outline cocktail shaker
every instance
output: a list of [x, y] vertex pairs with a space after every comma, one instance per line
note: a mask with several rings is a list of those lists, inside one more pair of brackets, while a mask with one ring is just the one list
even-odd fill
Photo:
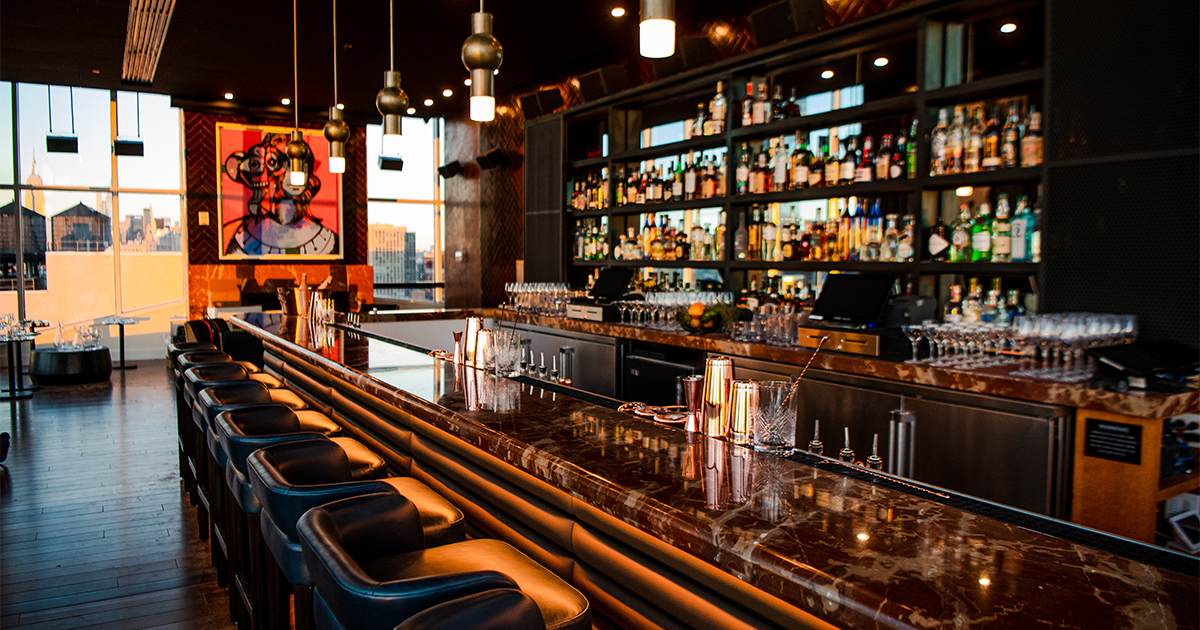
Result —
[[732, 359], [728, 357], [712, 357], [706, 360], [702, 414], [700, 425], [701, 431], [707, 436], [717, 438], [724, 438], [727, 432], [729, 419], [728, 414], [729, 383], [732, 381], [733, 371]]
[[737, 444], [750, 444], [753, 437], [753, 422], [758, 404], [758, 392], [757, 383], [752, 380], [731, 380], [729, 397], [727, 405], [728, 409], [727, 438], [730, 443]]

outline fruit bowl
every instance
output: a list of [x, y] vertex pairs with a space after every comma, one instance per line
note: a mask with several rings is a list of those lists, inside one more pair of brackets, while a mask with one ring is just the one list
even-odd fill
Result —
[[697, 303], [688, 308], [679, 310], [676, 315], [676, 320], [685, 331], [695, 334], [705, 334], [722, 332], [727, 325], [740, 317], [740, 309], [734, 306], [721, 304], [706, 307], [702, 304]]

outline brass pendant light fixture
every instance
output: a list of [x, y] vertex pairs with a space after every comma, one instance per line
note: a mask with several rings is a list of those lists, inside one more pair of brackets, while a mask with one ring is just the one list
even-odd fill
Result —
[[470, 120], [485, 122], [493, 120], [495, 116], [494, 77], [503, 60], [503, 47], [492, 34], [492, 15], [484, 11], [483, 0], [480, 0], [480, 11], [472, 14], [472, 35], [464, 42], [461, 53], [463, 63], [470, 73]]
[[674, 0], [641, 0], [640, 35], [640, 53], [643, 57], [652, 58], [664, 58], [672, 56], [675, 51], [675, 21]]
[[350, 129], [343, 119], [342, 111], [338, 108], [337, 51], [337, 11], [336, 0], [333, 0], [333, 46], [334, 106], [329, 107], [329, 118], [324, 125], [323, 133], [329, 144], [329, 158], [328, 165], [330, 173], [339, 174], [345, 172], [345, 142], [349, 139]]
[[382, 154], [387, 155], [398, 155], [401, 136], [401, 114], [408, 108], [409, 100], [406, 94], [400, 87], [400, 73], [394, 70], [394, 0], [389, 0], [389, 37], [390, 61], [389, 70], [385, 72], [385, 87], [378, 92], [376, 100], [377, 109], [383, 118]]
[[290, 176], [289, 181], [292, 186], [304, 186], [307, 182], [306, 164], [309, 153], [309, 149], [303, 138], [298, 122], [298, 48], [296, 0], [293, 0], [293, 54], [294, 76], [294, 96], [293, 103], [295, 115], [295, 122], [290, 141], [285, 148], [285, 152], [290, 161]]

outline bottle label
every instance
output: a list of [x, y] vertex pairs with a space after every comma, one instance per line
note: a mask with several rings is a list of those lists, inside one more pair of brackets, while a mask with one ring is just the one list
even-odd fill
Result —
[[752, 124], [762, 124], [766, 122], [765, 102], [756, 101], [752, 107]]
[[890, 170], [888, 160], [882, 159], [875, 164], [875, 178], [878, 180], [884, 180], [889, 178], [889, 172]]
[[999, 255], [1005, 255], [1010, 254], [1012, 240], [1010, 236], [997, 234], [993, 239], [993, 253]]
[[1012, 260], [1015, 262], [1025, 262], [1027, 254], [1026, 251], [1026, 222], [1022, 220], [1012, 222], [1010, 235], [1011, 237], [1011, 248]]
[[898, 161], [892, 163], [890, 167], [888, 175], [890, 179], [898, 179], [904, 176], [904, 170], [902, 164]]
[[963, 315], [960, 313], [946, 313], [943, 318], [945, 323], [961, 323], [963, 320]]
[[[913, 252], [911, 244], [906, 241], [902, 241], [898, 244], [897, 253], [897, 260], [901, 262], [907, 262], [911, 260], [913, 256]], [[944, 243], [944, 239], [937, 237]], [[931, 237], [931, 250], [932, 248], [932, 239]]]
[[808, 181], [810, 187], [817, 186], [821, 183], [821, 174], [819, 171], [809, 170]]
[[812, 184], [808, 166], [796, 166], [793, 170], [792, 180], [795, 186], [799, 186], [805, 184]]
[[1041, 137], [1025, 137], [1022, 142], [1022, 148], [1021, 165], [1024, 167], [1030, 167], [1040, 165], [1043, 159], [1043, 141]]
[[854, 179], [855, 182], [868, 182], [872, 181], [872, 169], [869, 167], [860, 167], [855, 170]]
[[829, 162], [825, 168], [825, 180], [827, 185], [835, 185], [839, 178], [839, 166], [837, 162]]
[[961, 229], [956, 229], [952, 234], [952, 244], [958, 248], [965, 248], [970, 242], [970, 238], [967, 232]]
[[716, 129], [716, 125], [715, 121], [711, 120], [706, 120], [703, 124], [702, 128], [704, 136], [709, 136], [713, 135], [717, 133]]
[[694, 171], [690, 171], [685, 174], [684, 181], [684, 191], [688, 194], [693, 194], [696, 190], [696, 177]]
[[1031, 245], [1030, 244], [1032, 262], [1040, 262], [1041, 258], [1041, 231], [1034, 231], [1030, 239]]
[[779, 185], [776, 189], [780, 190], [782, 189], [781, 185], [786, 183], [788, 170], [786, 162], [781, 159], [777, 160], [773, 178], [775, 183]]
[[672, 193], [673, 197], [678, 198], [682, 196], [683, 192], [683, 182], [679, 181], [675, 181], [672, 185]]
[[841, 164], [840, 171], [840, 177], [839, 181], [853, 181], [855, 176], [856, 166], [852, 161], [848, 160], [845, 163]]
[[937, 255], [946, 250], [950, 244], [946, 239], [935, 233], [930, 235], [928, 248], [931, 255]]
[[775, 241], [777, 233], [777, 228], [769, 224], [763, 225], [762, 234], [762, 239], [765, 241]]
[[971, 245], [974, 250], [978, 252], [986, 252], [991, 250], [992, 244], [992, 235], [988, 232], [979, 232], [973, 234], [971, 238]]

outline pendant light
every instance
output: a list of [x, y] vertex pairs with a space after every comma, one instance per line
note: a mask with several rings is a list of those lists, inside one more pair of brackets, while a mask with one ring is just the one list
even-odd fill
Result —
[[333, 0], [333, 55], [334, 97], [335, 105], [329, 108], [329, 120], [324, 124], [323, 133], [329, 144], [329, 158], [328, 165], [330, 173], [339, 174], [345, 172], [345, 142], [349, 139], [350, 129], [343, 119], [342, 111], [338, 108], [337, 75], [337, 41], [336, 0]]
[[409, 100], [405, 93], [400, 87], [400, 73], [394, 70], [394, 0], [389, 0], [389, 41], [390, 59], [389, 70], [385, 72], [385, 87], [378, 92], [376, 100], [377, 109], [383, 117], [382, 153], [386, 155], [398, 155], [400, 150], [401, 128], [401, 115], [408, 107]]
[[293, 101], [295, 116], [295, 123], [290, 142], [286, 145], [285, 150], [287, 156], [290, 160], [290, 185], [295, 186], [303, 186], [307, 183], [306, 160], [309, 154], [309, 150], [299, 129], [298, 118], [299, 101], [298, 96], [298, 51], [296, 0], [293, 0], [293, 53], [294, 75], [294, 97]]
[[483, 0], [480, 0], [480, 11], [472, 14], [472, 35], [464, 42], [461, 53], [463, 63], [470, 73], [470, 120], [485, 122], [493, 120], [495, 116], [494, 77], [503, 60], [503, 48], [492, 34], [492, 15], [484, 11]]
[[136, 139], [121, 139], [120, 134], [119, 115], [118, 118], [118, 136], [114, 141], [114, 154], [119, 156], [144, 157], [144, 144], [140, 136], [140, 91], [135, 94], [135, 108], [137, 128], [137, 134]]
[[652, 58], [664, 58], [672, 56], [675, 50], [674, 0], [641, 0], [640, 43], [640, 54], [645, 57]]
[[47, 147], [47, 152], [68, 153], [78, 153], [78, 138], [75, 133], [73, 109], [73, 88], [69, 88], [70, 99], [71, 131], [70, 135], [55, 135], [53, 131], [52, 100], [49, 84], [47, 87], [47, 106], [49, 125], [48, 133], [46, 137]]

